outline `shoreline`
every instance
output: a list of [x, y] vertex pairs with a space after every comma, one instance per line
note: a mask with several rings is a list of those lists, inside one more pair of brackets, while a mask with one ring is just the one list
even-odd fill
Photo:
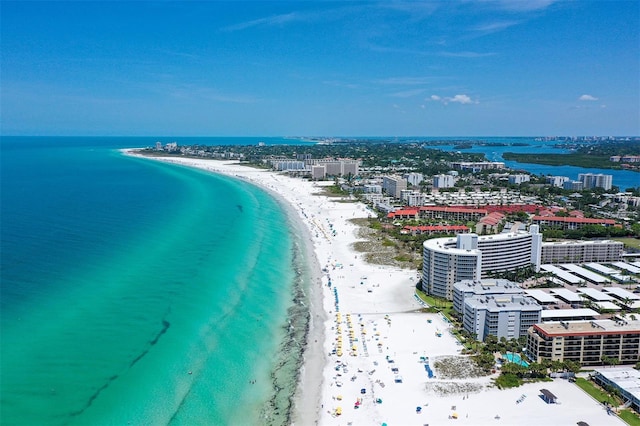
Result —
[[[119, 151], [125, 155], [195, 168], [245, 181], [259, 187], [278, 200], [293, 228], [290, 232], [298, 231], [294, 243], [299, 242], [300, 246], [293, 249], [300, 254], [307, 265], [299, 279], [304, 281], [300, 287], [305, 294], [305, 301], [309, 304], [307, 328], [305, 335], [306, 339], [303, 345], [300, 367], [297, 372], [297, 381], [292, 399], [291, 409], [288, 417], [291, 424], [307, 424], [308, 418], [315, 418], [314, 423], [318, 423], [318, 413], [322, 405], [321, 400], [322, 372], [328, 362], [323, 347], [325, 336], [323, 324], [327, 322], [327, 314], [323, 307], [323, 295], [321, 291], [322, 282], [319, 264], [311, 231], [304, 221], [302, 205], [295, 202], [282, 193], [266, 179], [253, 179], [249, 175], [255, 173], [270, 173], [265, 170], [248, 168], [233, 162], [184, 158], [158, 157], [145, 156], [135, 152], [139, 149], [123, 149]], [[274, 409], [271, 402], [265, 409]], [[286, 339], [282, 343], [286, 345]]]
[[[551, 421], [559, 425], [574, 425], [579, 421], [595, 424], [623, 425], [622, 419], [607, 414], [603, 406], [574, 385], [563, 379], [527, 384], [518, 388], [499, 390], [492, 386], [492, 376], [476, 377], [446, 377], [445, 371], [438, 370], [438, 361], [446, 358], [461, 360], [460, 345], [449, 332], [448, 324], [439, 314], [419, 313], [421, 306], [415, 299], [413, 289], [418, 279], [416, 271], [369, 264], [353, 248], [358, 227], [348, 219], [369, 216], [368, 208], [360, 203], [341, 203], [316, 193], [323, 184], [295, 179], [275, 172], [245, 167], [236, 162], [187, 158], [147, 157], [128, 150], [122, 150], [125, 154], [197, 168], [245, 180], [261, 187], [286, 202], [291, 209], [287, 212], [302, 231], [299, 238], [308, 252], [304, 255], [315, 264], [309, 268], [309, 328], [290, 418], [292, 424], [346, 425], [350, 424], [447, 424], [451, 423], [469, 425], [496, 424], [533, 426]], [[546, 404], [538, 396], [540, 388], [545, 388], [557, 395], [561, 404]], [[426, 357], [436, 376], [428, 377], [424, 363]], [[344, 352], [339, 356], [334, 352], [339, 346]]]

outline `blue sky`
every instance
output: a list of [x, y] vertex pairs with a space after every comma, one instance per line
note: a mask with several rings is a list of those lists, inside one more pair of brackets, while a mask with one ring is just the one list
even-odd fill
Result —
[[332, 2], [328, 1], [236, 2], [2, 1], [1, 6], [1, 133], [7, 135], [351, 136], [427, 136], [640, 135], [640, 1], [475, 0], [448, 2]]

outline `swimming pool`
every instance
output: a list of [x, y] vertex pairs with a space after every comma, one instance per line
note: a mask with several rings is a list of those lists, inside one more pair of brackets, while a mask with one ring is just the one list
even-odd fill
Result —
[[515, 353], [508, 352], [502, 356], [505, 360], [509, 362], [516, 363], [525, 367], [529, 367], [529, 363], [522, 359], [522, 358], [519, 354]]

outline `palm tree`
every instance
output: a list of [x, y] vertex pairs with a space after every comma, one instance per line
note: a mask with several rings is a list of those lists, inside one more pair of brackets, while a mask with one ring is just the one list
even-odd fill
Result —
[[546, 375], [547, 371], [546, 367], [539, 363], [534, 363], [536, 362], [529, 364], [528, 368], [533, 378], [534, 377], [543, 377]]
[[564, 369], [564, 364], [562, 361], [558, 360], [552, 360], [551, 363], [550, 367], [553, 372], [555, 372], [560, 371]]

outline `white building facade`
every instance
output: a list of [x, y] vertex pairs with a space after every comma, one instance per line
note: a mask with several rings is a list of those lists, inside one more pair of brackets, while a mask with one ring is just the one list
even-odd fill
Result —
[[407, 182], [404, 178], [397, 176], [384, 176], [382, 186], [383, 189], [388, 195], [398, 199], [400, 199], [401, 195], [401, 191], [407, 189]]
[[589, 189], [598, 187], [602, 188], [606, 190], [610, 190], [612, 186], [612, 182], [613, 176], [611, 175], [599, 174], [588, 173], [584, 174], [578, 174], [578, 180], [582, 182], [584, 189]]
[[529, 232], [512, 232], [480, 237], [476, 234], [461, 234], [454, 238], [440, 238], [428, 240], [423, 243], [423, 259], [422, 288], [427, 294], [453, 300], [453, 287], [455, 283], [464, 280], [477, 280], [487, 277], [489, 273], [515, 270], [533, 265], [534, 269], [538, 272], [540, 265], [542, 238], [537, 225], [532, 225]]
[[455, 176], [443, 174], [438, 175], [433, 175], [433, 188], [450, 188], [454, 187], [457, 179]]
[[499, 339], [503, 337], [508, 340], [526, 336], [529, 328], [540, 322], [542, 308], [533, 298], [522, 295], [489, 295], [467, 298], [465, 301], [463, 317], [463, 328], [476, 337], [477, 341], [484, 341], [487, 336], [492, 335]]
[[406, 178], [407, 182], [414, 186], [418, 186], [424, 179], [423, 175], [419, 173], [407, 173]]
[[518, 174], [516, 175], [509, 175], [508, 180], [510, 184], [514, 184], [518, 185], [530, 181], [530, 176], [526, 174]]
[[585, 241], [575, 240], [577, 241], [553, 242], [546, 242], [542, 243], [541, 259], [542, 264], [574, 263], [597, 262], [604, 262], [621, 261], [624, 248], [623, 242], [609, 240], [601, 240]]

